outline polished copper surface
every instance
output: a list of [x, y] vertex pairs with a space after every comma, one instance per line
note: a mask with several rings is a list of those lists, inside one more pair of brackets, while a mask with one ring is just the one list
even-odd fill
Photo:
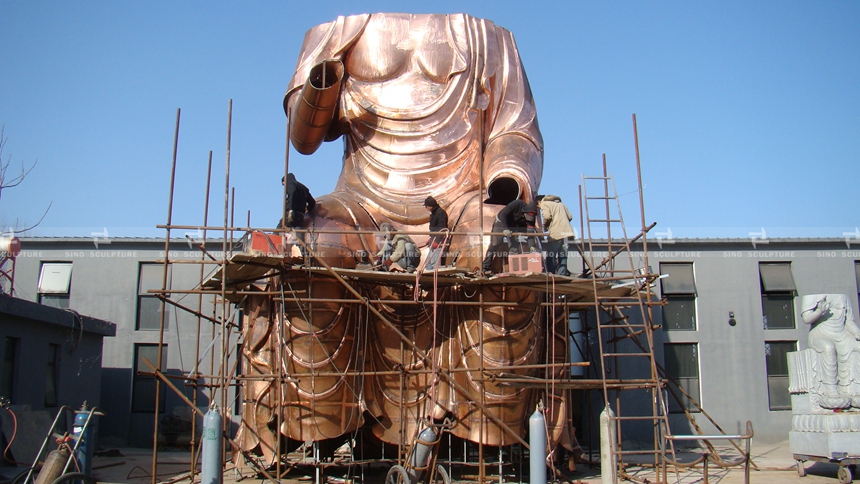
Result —
[[316, 151], [325, 139], [326, 134], [335, 116], [335, 108], [337, 103], [344, 72], [343, 64], [337, 60], [327, 60], [319, 63], [312, 68], [302, 90], [291, 125], [291, 139], [298, 152], [305, 154], [310, 154]]
[[426, 224], [428, 217], [422, 201], [432, 194], [454, 221], [483, 184], [490, 196], [503, 204], [517, 198], [533, 200], [542, 172], [543, 147], [534, 103], [512, 34], [489, 21], [462, 14], [451, 15], [387, 13], [344, 17], [311, 29], [305, 37], [294, 76], [288, 86], [284, 104], [294, 114], [313, 67], [328, 59], [341, 61], [346, 71], [335, 118], [328, 131], [329, 140], [343, 135], [345, 146], [342, 173], [333, 193], [352, 207], [362, 204], [378, 223], [391, 220], [396, 228]]
[[[429, 214], [422, 203], [430, 195], [448, 212], [452, 233], [448, 264], [467, 270], [479, 269], [495, 214], [512, 199], [533, 200], [542, 174], [543, 148], [534, 102], [512, 34], [491, 22], [465, 15], [383, 13], [348, 16], [313, 28], [306, 34], [294, 75], [285, 94], [284, 107], [291, 119], [291, 141], [300, 153], [313, 153], [323, 140], [344, 139], [343, 169], [332, 193], [317, 198], [317, 208], [306, 220], [302, 241], [318, 263], [331, 268], [355, 269], [364, 253], [377, 253], [381, 238], [349, 231], [375, 231], [386, 221], [398, 231], [427, 232]], [[554, 442], [571, 446], [563, 391], [501, 385], [487, 376], [501, 372], [526, 377], [562, 376], [563, 369], [549, 376], [540, 364], [563, 361], [566, 342], [548, 333], [540, 307], [543, 295], [529, 288], [459, 284], [433, 288], [408, 286], [399, 281], [370, 283], [307, 272], [274, 280], [272, 285], [286, 291], [283, 304], [272, 299], [267, 323], [262, 307], [245, 315], [246, 356], [262, 372], [287, 374], [296, 381], [284, 382], [278, 396], [274, 385], [260, 382], [247, 386], [239, 444], [246, 451], [275, 441], [273, 422], [280, 422], [280, 433], [297, 441], [315, 441], [340, 436], [363, 425], [363, 410], [373, 418], [372, 433], [386, 443], [409, 444], [422, 418], [453, 415], [458, 423], [450, 432], [459, 437], [493, 446], [523, 442], [526, 420], [539, 397], [551, 407], [550, 434]], [[376, 302], [373, 312], [359, 305], [325, 302], [352, 297], [352, 291]], [[428, 235], [411, 235], [426, 256]], [[398, 304], [411, 299], [424, 288], [421, 304]], [[444, 305], [448, 302], [473, 302], [474, 306]], [[264, 432], [266, 436], [249, 437], [249, 432]], [[266, 305], [255, 298], [248, 304]]]

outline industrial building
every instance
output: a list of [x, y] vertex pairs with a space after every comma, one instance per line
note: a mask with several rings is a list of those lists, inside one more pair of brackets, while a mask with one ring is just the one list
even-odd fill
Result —
[[[660, 304], [654, 304], [653, 322], [662, 327], [655, 331], [655, 359], [724, 432], [742, 434], [746, 420], [754, 423], [756, 440], [762, 443], [786, 441], [792, 423], [786, 353], [807, 348], [808, 327], [797, 317], [799, 297], [806, 294], [848, 294], [856, 313], [860, 286], [860, 241], [852, 239], [661, 239], [649, 242], [647, 253], [637, 243], [631, 244], [630, 259], [641, 268], [646, 253], [651, 272], [667, 276], [655, 280], [652, 290]], [[195, 293], [204, 270], [207, 274], [217, 268], [213, 258], [222, 257], [223, 241], [206, 242], [212, 263], [202, 266], [199, 242], [186, 239], [124, 238], [24, 237], [14, 272], [14, 296], [24, 300], [67, 309], [116, 324], [115, 332], [98, 330], [104, 337], [99, 401], [90, 403], [106, 411], [98, 427], [101, 445], [152, 446], [155, 381], [147, 362], [156, 362], [159, 339], [163, 338], [162, 366], [166, 375], [215, 375], [221, 362], [219, 336], [210, 324], [200, 325], [196, 312], [219, 319], [221, 310], [214, 297]], [[161, 391], [159, 438], [163, 443], [181, 445], [189, 441], [192, 413], [185, 401], [170, 391]], [[669, 403], [669, 422], [674, 434], [693, 432], [681, 407], [688, 407], [705, 433], [713, 432], [712, 424], [692, 402]], [[34, 410], [51, 410], [52, 405], [80, 406], [75, 390], [58, 384], [55, 397], [30, 399]], [[2, 355], [4, 382], [25, 380], [30, 369], [11, 360], [8, 333]], [[161, 302], [152, 290], [161, 290], [165, 277], [176, 305], [168, 305], [161, 333]], [[194, 391], [179, 379], [174, 383], [205, 412], [208, 391]], [[77, 363], [63, 352], [53, 360], [58, 376]], [[239, 410], [239, 396], [232, 387], [226, 396], [235, 423]], [[583, 258], [573, 255], [568, 264], [575, 275], [583, 271]], [[52, 271], [65, 277], [61, 284], [45, 275]], [[629, 441], [647, 440], [647, 435], [624, 435]], [[578, 427], [578, 432], [597, 432], [587, 424]], [[165, 251], [171, 260], [165, 276]], [[578, 434], [581, 444], [591, 437]], [[11, 399], [24, 398], [16, 391]]]

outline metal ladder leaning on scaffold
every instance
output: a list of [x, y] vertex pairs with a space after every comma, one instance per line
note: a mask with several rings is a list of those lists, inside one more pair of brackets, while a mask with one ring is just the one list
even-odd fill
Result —
[[[611, 457], [617, 478], [639, 480], [624, 470], [631, 464], [653, 464], [658, 482], [665, 464], [666, 441], [663, 436], [669, 432], [669, 424], [655, 357], [649, 287], [652, 280], [649, 267], [637, 268], [631, 249], [631, 242], [627, 235], [613, 178], [606, 170], [605, 154], [603, 164], [603, 177], [582, 177], [582, 202], [585, 234], [583, 238], [585, 267], [594, 284], [594, 322], [589, 321], [589, 326], [597, 330], [599, 357], [598, 371], [602, 382], [604, 405], [613, 412], [606, 411], [611, 428]], [[653, 435], [653, 448], [624, 450], [621, 436], [636, 428], [643, 434], [648, 425]], [[632, 289], [626, 296], [620, 296], [613, 288], [607, 296], [598, 293], [598, 283], [608, 284], [615, 288]], [[616, 257], [627, 253], [627, 267], [616, 268]], [[597, 240], [592, 232], [602, 226], [606, 232], [604, 240]], [[613, 240], [613, 229], [622, 231], [622, 238]], [[630, 314], [623, 312], [626, 307]]]

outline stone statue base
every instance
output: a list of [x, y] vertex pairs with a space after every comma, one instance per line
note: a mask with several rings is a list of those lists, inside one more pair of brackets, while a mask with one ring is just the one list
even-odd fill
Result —
[[815, 383], [817, 376], [818, 361], [819, 355], [815, 350], [807, 349], [799, 352], [788, 353], [789, 381], [789, 390], [791, 394], [792, 414], [792, 426], [789, 434], [790, 450], [794, 455], [818, 456], [830, 459], [840, 459], [860, 456], [860, 409], [852, 408], [850, 404], [844, 409], [825, 408], [832, 405], [827, 396], [817, 394]]

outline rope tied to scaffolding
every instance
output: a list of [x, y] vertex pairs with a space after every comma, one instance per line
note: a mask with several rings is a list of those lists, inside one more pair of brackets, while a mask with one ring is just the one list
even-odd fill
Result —
[[[431, 416], [437, 404], [438, 398], [438, 382], [439, 378], [438, 357], [435, 353], [436, 349], [438, 329], [437, 323], [438, 311], [438, 268], [442, 258], [441, 250], [442, 252], [447, 245], [451, 237], [451, 232], [447, 229], [443, 231], [445, 234], [438, 248], [440, 253], [436, 255], [432, 271], [433, 275], [432, 294], [432, 321], [433, 335], [430, 359], [431, 366], [430, 399], [428, 413], [428, 418], [432, 418]], [[416, 271], [414, 288], [413, 293], [413, 301], [418, 303], [423, 293], [420, 286], [420, 278], [424, 271], [429, 259], [434, 256], [432, 242], [429, 248], [428, 257], [423, 260]]]

